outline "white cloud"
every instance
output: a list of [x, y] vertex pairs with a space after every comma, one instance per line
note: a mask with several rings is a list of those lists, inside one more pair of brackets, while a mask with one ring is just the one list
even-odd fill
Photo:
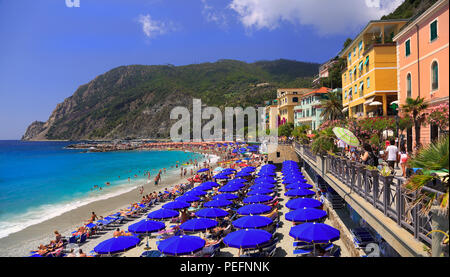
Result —
[[224, 10], [220, 11], [214, 7], [208, 4], [208, 0], [201, 0], [201, 1], [203, 5], [202, 14], [207, 21], [209, 22], [213, 22], [217, 24], [221, 27], [223, 28], [227, 28], [228, 24], [227, 20], [227, 16], [225, 15]]
[[169, 21], [170, 22], [165, 22], [161, 21], [153, 20], [149, 14], [145, 14], [147, 15], [139, 15], [138, 20], [142, 27], [142, 31], [144, 32], [145, 36], [149, 38], [153, 38], [157, 36], [165, 34], [172, 31], [176, 30], [176, 29], [173, 23]]
[[380, 17], [394, 10], [397, 6], [401, 4], [402, 0], [295, 0], [232, 0], [228, 7], [238, 14], [239, 19], [246, 28], [251, 29], [267, 29], [272, 30], [278, 28], [282, 22], [288, 22], [295, 25], [309, 25], [314, 27], [320, 35], [347, 34], [350, 32], [360, 30], [369, 20], [380, 19]]

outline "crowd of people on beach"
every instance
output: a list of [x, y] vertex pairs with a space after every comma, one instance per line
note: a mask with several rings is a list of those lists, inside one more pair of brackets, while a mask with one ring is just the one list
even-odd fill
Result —
[[[129, 207], [120, 210], [114, 215], [118, 218], [125, 218], [132, 219], [140, 214], [144, 207], [150, 207], [158, 203], [174, 199], [178, 196], [183, 194], [187, 190], [192, 188], [196, 182], [203, 182], [212, 180], [212, 172], [210, 171], [200, 174], [196, 174], [197, 169], [204, 168], [211, 168], [211, 155], [216, 155], [222, 160], [229, 160], [233, 158], [231, 151], [200, 146], [190, 146], [182, 148], [183, 151], [202, 153], [207, 157], [201, 164], [197, 159], [190, 159], [182, 164], [178, 162], [170, 168], [180, 168], [180, 177], [188, 177], [188, 166], [191, 166], [190, 171], [191, 178], [188, 178], [186, 183], [176, 185], [163, 191], [154, 191], [144, 195], [144, 186], [139, 186], [137, 189], [141, 198], [139, 202], [130, 203]], [[99, 216], [93, 211], [89, 218], [73, 232], [67, 237], [62, 236], [57, 230], [54, 231], [55, 239], [46, 244], [39, 245], [36, 250], [29, 251], [33, 255], [58, 257], [62, 256], [69, 257], [84, 257], [89, 256], [78, 248], [78, 253], [72, 248], [66, 246], [73, 243], [79, 244], [85, 241], [89, 238], [100, 233], [101, 229], [96, 222], [103, 222], [106, 218], [110, 218], [112, 215], [105, 217]], [[121, 236], [129, 236], [133, 234], [116, 228], [113, 234], [114, 237]], [[166, 168], [160, 169], [155, 178], [155, 187], [161, 180], [161, 175], [167, 172]], [[186, 221], [192, 214], [185, 210], [181, 212], [180, 220]], [[258, 161], [249, 161], [248, 164], [259, 166], [264, 159], [258, 159]], [[211, 234], [217, 233], [225, 229], [219, 225], [216, 229], [211, 231]], [[210, 199], [217, 194], [217, 189], [206, 197]], [[101, 186], [96, 185], [90, 190], [97, 189], [102, 190]], [[146, 171], [142, 173], [150, 178], [150, 171]], [[193, 204], [194, 210], [198, 203]], [[108, 181], [106, 185], [111, 185]], [[233, 163], [231, 166], [235, 167]]]

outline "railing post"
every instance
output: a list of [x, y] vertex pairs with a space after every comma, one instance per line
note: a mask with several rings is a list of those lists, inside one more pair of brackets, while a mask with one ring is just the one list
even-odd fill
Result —
[[397, 215], [397, 224], [401, 226], [402, 224], [402, 207], [403, 195], [402, 186], [400, 182], [400, 179], [397, 179], [396, 189], [397, 203], [396, 209]]
[[381, 181], [384, 183], [383, 190], [383, 211], [386, 216], [388, 213], [388, 208], [390, 192], [390, 186], [392, 182], [393, 178], [393, 176], [380, 176]]
[[[418, 239], [419, 235], [419, 227], [418, 212], [420, 204], [418, 204], [412, 209], [413, 225], [414, 234], [414, 238]], [[414, 193], [414, 198], [412, 199], [416, 199], [417, 195], [417, 194], [416, 190]]]
[[374, 172], [372, 180], [373, 184], [372, 191], [373, 189], [373, 205], [376, 209], [377, 207], [377, 202], [376, 204], [379, 194], [379, 178], [377, 170], [376, 172]]

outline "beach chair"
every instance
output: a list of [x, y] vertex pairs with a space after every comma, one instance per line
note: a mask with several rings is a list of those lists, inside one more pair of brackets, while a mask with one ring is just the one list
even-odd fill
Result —
[[141, 257], [162, 257], [163, 255], [160, 251], [156, 250], [152, 250], [148, 251], [144, 251], [140, 256]]
[[68, 242], [71, 243], [77, 243], [78, 241], [77, 237], [76, 236], [72, 236], [70, 237]]
[[313, 250], [312, 246], [311, 248], [299, 248], [294, 250], [293, 253], [293, 254], [297, 256], [301, 256], [303, 257], [311, 254]]
[[79, 245], [85, 243], [87, 238], [87, 235], [88, 234], [84, 233], [80, 236], [80, 238], [78, 242]]
[[330, 251], [330, 255], [334, 257], [340, 257], [341, 255], [341, 250], [340, 246], [334, 245], [333, 244], [333, 248]]
[[350, 231], [353, 236], [353, 241], [356, 248], [363, 248], [368, 245], [366, 244], [372, 243], [376, 243], [376, 240], [370, 232], [365, 228], [354, 228], [356, 229], [351, 229]]

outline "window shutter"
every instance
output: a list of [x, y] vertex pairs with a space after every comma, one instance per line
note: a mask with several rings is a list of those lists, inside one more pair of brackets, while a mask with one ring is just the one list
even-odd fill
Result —
[[430, 40], [432, 41], [436, 39], [437, 37], [437, 20], [436, 20], [430, 24]]
[[409, 56], [410, 54], [410, 40], [407, 40], [405, 44], [406, 52], [406, 56]]

